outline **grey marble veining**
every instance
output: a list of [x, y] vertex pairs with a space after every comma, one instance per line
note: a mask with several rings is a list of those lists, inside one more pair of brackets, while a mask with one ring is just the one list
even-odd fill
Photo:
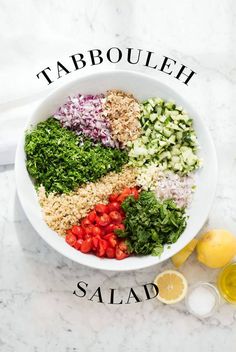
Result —
[[[2, 72], [0, 94], [1, 101], [5, 102], [47, 89], [35, 78], [35, 74], [42, 68], [83, 49], [110, 45], [139, 47], [168, 55], [188, 65], [199, 74], [191, 86], [185, 87], [170, 77], [159, 77], [185, 97], [203, 117], [211, 132], [216, 146], [219, 166], [219, 176], [216, 197], [206, 227], [224, 227], [236, 233], [236, 167], [235, 84], [236, 80], [235, 57], [235, 4], [231, 1], [168, 1], [100, 1], [57, 1], [43, 2], [37, 1], [11, 2], [4, 0], [0, 2], [0, 43], [4, 49], [0, 55], [0, 65]], [[88, 284], [88, 294], [92, 294], [99, 285], [106, 297], [111, 287], [117, 288], [119, 297], [125, 300], [130, 286], [139, 289], [140, 285], [152, 281], [157, 273], [172, 266], [170, 261], [148, 269], [126, 273], [117, 273], [97, 271], [81, 266], [63, 257], [52, 249], [39, 237], [26, 218], [17, 199], [13, 167], [0, 167], [0, 352], [57, 351], [61, 352], [120, 351], [145, 351], [170, 352], [174, 350], [198, 352], [236, 352], [236, 308], [222, 302], [218, 313], [209, 319], [201, 321], [187, 313], [183, 302], [173, 306], [165, 306], [155, 299], [138, 303], [118, 305], [100, 304], [73, 295], [77, 282], [84, 279]], [[215, 282], [217, 271], [208, 269], [198, 263], [194, 254], [181, 269], [190, 284], [200, 280]], [[7, 117], [0, 114], [0, 120]], [[135, 69], [146, 71], [140, 67]], [[60, 83], [56, 81], [54, 88]]]

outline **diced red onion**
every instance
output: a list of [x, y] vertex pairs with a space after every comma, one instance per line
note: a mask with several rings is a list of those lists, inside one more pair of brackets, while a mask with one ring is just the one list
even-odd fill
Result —
[[107, 119], [103, 110], [103, 105], [106, 97], [102, 94], [96, 95], [83, 95], [79, 94], [71, 97], [69, 96], [65, 104], [59, 107], [57, 111], [55, 112], [54, 117], [60, 121], [63, 127], [69, 128], [77, 133], [78, 135], [82, 133], [95, 141], [100, 141], [103, 145], [111, 147], [119, 147], [118, 142], [113, 140], [111, 136], [110, 128], [109, 123]]

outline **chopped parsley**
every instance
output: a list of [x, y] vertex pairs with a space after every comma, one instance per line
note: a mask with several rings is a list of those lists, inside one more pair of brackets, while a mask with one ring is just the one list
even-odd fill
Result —
[[128, 156], [125, 151], [114, 148], [105, 147], [100, 143], [95, 144], [92, 140], [82, 135], [78, 136], [74, 132], [60, 126], [60, 122], [51, 117], [40, 123], [33, 130], [26, 132], [25, 143], [26, 163], [27, 169], [30, 175], [35, 181], [36, 188], [43, 184], [47, 192], [68, 193], [74, 190], [81, 185], [88, 182], [93, 182], [112, 171], [119, 172], [124, 164], [128, 163]]

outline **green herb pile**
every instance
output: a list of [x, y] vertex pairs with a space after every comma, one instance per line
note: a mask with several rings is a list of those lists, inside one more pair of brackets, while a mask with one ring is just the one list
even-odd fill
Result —
[[153, 163], [162, 166], [163, 170], [167, 169], [183, 175], [187, 174], [196, 169], [200, 166], [200, 161], [197, 155], [198, 144], [195, 132], [193, 128], [193, 121], [181, 107], [177, 107], [173, 102], [166, 102], [159, 98], [151, 98], [141, 104], [141, 114], [140, 121], [142, 128], [142, 135], [129, 145], [131, 148], [129, 155], [131, 163], [136, 166], [141, 166]]
[[122, 204], [122, 207], [126, 215], [124, 222], [125, 226], [125, 231], [118, 230], [116, 231], [119, 237], [126, 238], [130, 252], [142, 255], [152, 254], [153, 255], [159, 255], [162, 253], [164, 244], [170, 244], [176, 242], [177, 240], [184, 230], [186, 226], [186, 218], [184, 214], [184, 209], [180, 209], [172, 200], [166, 200], [162, 202], [158, 201], [154, 193], [150, 191], [142, 191], [137, 201], [133, 196], [129, 196]]
[[36, 187], [43, 185], [47, 192], [66, 193], [76, 189], [79, 186], [90, 181], [93, 182], [111, 171], [119, 172], [124, 164], [128, 162], [128, 156], [126, 152], [118, 149], [106, 147], [99, 143], [94, 144], [91, 140], [83, 136], [78, 136], [73, 132], [62, 127], [58, 121], [51, 117], [48, 119], [38, 124], [35, 129], [27, 132], [25, 140], [26, 165], [30, 176], [34, 178]]

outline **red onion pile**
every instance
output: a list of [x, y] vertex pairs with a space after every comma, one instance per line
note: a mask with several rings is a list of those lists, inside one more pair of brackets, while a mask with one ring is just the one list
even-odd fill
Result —
[[79, 135], [82, 133], [93, 140], [101, 142], [104, 145], [108, 147], [119, 147], [118, 142], [112, 139], [111, 134], [109, 123], [104, 113], [103, 106], [105, 101], [105, 97], [103, 94], [95, 95], [86, 95], [78, 94], [67, 99], [66, 103], [59, 107], [57, 111], [55, 112], [54, 117], [61, 122], [62, 126], [74, 131]]

